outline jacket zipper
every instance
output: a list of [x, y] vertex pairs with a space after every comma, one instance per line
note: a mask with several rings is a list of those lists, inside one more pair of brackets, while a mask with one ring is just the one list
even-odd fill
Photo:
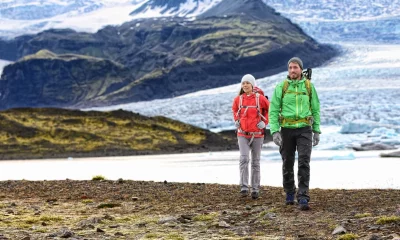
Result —
[[[298, 110], [299, 106], [298, 108], [298, 94], [296, 94], [296, 121], [298, 120], [298, 114], [299, 116], [298, 112], [299, 108]], [[294, 89], [296, 89], [296, 93], [297, 93], [298, 89], [298, 87], [296, 84], [296, 88]], [[299, 123], [296, 123], [296, 127], [299, 127], [298, 124]]]

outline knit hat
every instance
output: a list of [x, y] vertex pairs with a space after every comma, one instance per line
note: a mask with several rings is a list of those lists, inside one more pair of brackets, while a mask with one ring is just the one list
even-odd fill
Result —
[[301, 59], [297, 57], [295, 57], [291, 58], [288, 62], [288, 68], [289, 66], [289, 65], [291, 62], [298, 63], [298, 64], [302, 70], [303, 68], [303, 63]]
[[255, 81], [254, 75], [253, 77], [251, 74], [247, 74], [243, 76], [241, 80], [241, 83], [246, 82], [244, 81], [250, 82], [253, 87], [255, 87], [256, 86]]

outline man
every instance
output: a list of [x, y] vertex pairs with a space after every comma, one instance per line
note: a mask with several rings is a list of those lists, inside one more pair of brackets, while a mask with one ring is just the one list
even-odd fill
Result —
[[303, 64], [301, 59], [297, 57], [293, 57], [288, 62], [288, 75], [286, 80], [276, 86], [274, 91], [269, 110], [269, 117], [270, 131], [273, 137], [274, 143], [280, 147], [280, 152], [283, 162], [282, 173], [283, 171], [283, 186], [286, 193], [286, 204], [293, 205], [296, 189], [293, 172], [296, 148], [298, 152], [298, 190], [296, 196], [299, 206], [301, 210], [309, 210], [309, 199], [310, 162], [312, 146], [316, 146], [319, 142], [320, 126], [320, 106], [317, 93], [312, 83], [303, 76]]

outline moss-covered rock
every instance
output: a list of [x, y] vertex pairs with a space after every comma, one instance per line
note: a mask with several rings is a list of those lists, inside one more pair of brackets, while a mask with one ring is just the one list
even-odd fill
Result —
[[127, 84], [128, 70], [122, 65], [110, 60], [81, 55], [71, 54], [66, 54], [58, 55], [47, 50], [41, 50], [35, 54], [26, 56], [17, 62], [5, 67], [1, 83], [1, 88], [3, 91], [0, 98], [1, 108], [9, 108], [25, 106], [33, 106], [37, 107], [46, 106], [71, 106], [89, 103], [97, 97], [107, 94], [115, 89]]
[[87, 112], [74, 110], [56, 109], [36, 109], [13, 109], [0, 112], [0, 159], [59, 157], [90, 156], [127, 155], [181, 152], [188, 152], [237, 149], [236, 137], [224, 136], [163, 117], [147, 117], [137, 114], [120, 110], [111, 112], [97, 112], [93, 111]]

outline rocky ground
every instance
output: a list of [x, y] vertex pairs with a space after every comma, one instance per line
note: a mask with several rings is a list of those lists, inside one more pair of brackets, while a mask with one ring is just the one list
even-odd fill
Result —
[[400, 190], [330, 190], [312, 189], [311, 194], [310, 211], [300, 211], [296, 205], [286, 206], [283, 202], [284, 194], [281, 188], [263, 186], [260, 199], [254, 200], [249, 197], [243, 198], [239, 196], [238, 186], [232, 185], [129, 181], [121, 180], [115, 181], [108, 180], [76, 181], [71, 180], [57, 181], [0, 181], [0, 239], [20, 240], [41, 239], [167, 239], [175, 240], [188, 239], [342, 239], [400, 239]]

